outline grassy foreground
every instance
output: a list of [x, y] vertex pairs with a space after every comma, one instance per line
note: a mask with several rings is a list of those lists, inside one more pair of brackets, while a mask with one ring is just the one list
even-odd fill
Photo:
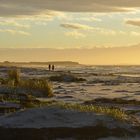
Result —
[[[95, 112], [101, 114], [105, 114], [117, 119], [122, 120], [126, 120], [130, 117], [129, 116], [126, 112], [121, 109], [115, 107], [111, 107], [103, 106], [92, 104], [84, 104], [68, 103], [53, 101], [49, 101], [45, 102], [37, 101], [36, 99], [32, 99], [32, 97], [28, 95], [29, 96], [25, 95], [28, 97], [26, 101], [26, 103], [24, 103], [24, 107], [27, 108], [31, 108], [49, 106], [54, 106], [69, 110], [73, 110], [85, 112]], [[13, 69], [8, 72], [8, 81], [6, 84], [7, 86], [12, 87], [16, 90], [18, 88], [22, 88], [27, 90], [32, 96], [35, 91], [39, 91], [39, 94], [42, 94], [42, 96], [51, 97], [53, 96], [52, 88], [50, 84], [47, 80], [43, 79], [21, 79], [20, 74], [20, 70], [16, 69]], [[12, 101], [20, 104], [22, 102], [20, 101], [19, 103], [19, 98], [17, 98], [17, 100]], [[17, 92], [16, 93], [17, 95]], [[118, 100], [117, 101], [118, 103]]]
[[51, 106], [58, 107], [68, 110], [72, 110], [84, 112], [93, 112], [101, 114], [104, 114], [112, 117], [116, 119], [123, 120], [127, 120], [128, 118], [128, 116], [126, 112], [121, 109], [117, 108], [110, 107], [106, 107], [94, 105], [86, 105], [82, 104], [70, 103], [59, 102], [51, 101], [53, 102], [49, 101], [47, 102], [45, 102], [41, 105], [44, 106]]
[[36, 90], [38, 92], [38, 96], [36, 93], [36, 97], [37, 96], [52, 97], [53, 96], [52, 85], [47, 79], [42, 79], [44, 78], [40, 79], [36, 78], [37, 79], [32, 79], [28, 78], [24, 79], [21, 78], [21, 74], [20, 69], [15, 68], [8, 70], [7, 77], [8, 77], [5, 81], [3, 85], [7, 86], [7, 88], [11, 88], [12, 90], [11, 89], [11, 94], [17, 93], [17, 89], [20, 88], [25, 91], [26, 94], [29, 93], [33, 95]]

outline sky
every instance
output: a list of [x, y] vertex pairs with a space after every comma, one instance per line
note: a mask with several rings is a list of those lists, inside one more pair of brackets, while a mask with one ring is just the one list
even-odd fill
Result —
[[[98, 56], [99, 52], [94, 51], [96, 47], [103, 52], [101, 57], [98, 57], [96, 62], [93, 61], [92, 54], [86, 56], [85, 59], [89, 56], [88, 61], [83, 61], [81, 54], [81, 59], [73, 59], [73, 61], [79, 60], [82, 63], [96, 64], [99, 63], [99, 59], [103, 59], [104, 54], [106, 54], [105, 47], [109, 52], [111, 47], [115, 49], [119, 47], [126, 47], [123, 57], [120, 57], [120, 60], [110, 62], [109, 59], [113, 59], [115, 52], [114, 50], [110, 55], [107, 62], [101, 61], [101, 63], [106, 64], [129, 63], [131, 56], [127, 54], [130, 49], [128, 48], [137, 46], [139, 49], [140, 39], [140, 0], [0, 0], [0, 48], [10, 49], [20, 49], [27, 48], [25, 49], [39, 48], [54, 49], [54, 51], [59, 50], [66, 50], [69, 52], [70, 49], [75, 49], [75, 51], [79, 50], [88, 52], [88, 50], [92, 50], [92, 52]], [[6, 57], [0, 57], [1, 60], [17, 60], [10, 58], [5, 53]], [[54, 54], [53, 59], [60, 60], [58, 54]], [[140, 64], [140, 59], [135, 60], [132, 64]], [[72, 57], [62, 59], [71, 59], [76, 57], [73, 52]], [[124, 57], [129, 61], [124, 62]], [[49, 62], [53, 58], [48, 58]], [[16, 56], [16, 52], [12, 55]], [[40, 61], [44, 61], [41, 58]], [[30, 57], [29, 61], [32, 60]], [[136, 49], [131, 49], [132, 51]]]

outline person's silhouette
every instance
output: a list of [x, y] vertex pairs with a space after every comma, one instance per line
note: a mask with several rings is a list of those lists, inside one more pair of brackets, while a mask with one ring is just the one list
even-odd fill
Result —
[[52, 69], [54, 72], [55, 67], [56, 66], [52, 65]]
[[49, 71], [51, 70], [51, 66], [50, 63], [48, 67]]

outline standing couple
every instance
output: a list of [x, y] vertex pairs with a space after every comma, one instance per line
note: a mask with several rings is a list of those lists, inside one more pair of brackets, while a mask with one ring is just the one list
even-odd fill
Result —
[[50, 64], [49, 64], [48, 68], [50, 72], [51, 70], [54, 71], [55, 67], [55, 66]]

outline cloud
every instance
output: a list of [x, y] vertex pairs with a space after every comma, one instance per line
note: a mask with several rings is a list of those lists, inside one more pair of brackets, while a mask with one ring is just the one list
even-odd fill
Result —
[[[93, 27], [88, 25], [76, 23], [63, 23], [65, 24], [60, 24], [60, 26], [67, 29], [70, 29], [75, 30], [71, 32], [67, 32], [69, 36], [69, 33], [70, 33], [71, 37], [73, 34], [73, 36], [78, 33], [80, 33], [76, 31], [79, 31], [77, 30], [84, 31], [84, 35], [83, 33], [81, 34], [85, 36], [90, 34], [93, 33], [95, 34], [96, 33], [107, 36], [111, 36], [122, 35], [127, 35], [126, 32], [125, 32], [121, 30], [115, 30], [106, 28], [98, 27]], [[135, 32], [136, 33], [132, 32], [134, 33], [128, 33], [132, 35], [133, 34], [136, 36], [137, 33]]]
[[102, 29], [101, 27], [100, 32], [101, 34], [106, 35], [113, 35], [111, 36], [117, 35], [117, 32], [113, 30], [106, 29]]
[[100, 22], [103, 20], [101, 19], [93, 16], [96, 16], [88, 13], [83, 15], [84, 14], [73, 14], [75, 15], [71, 14], [68, 14], [64, 13], [66, 14], [62, 17], [63, 16], [59, 17], [58, 15], [58, 19], [60, 19], [64, 21], [72, 21], [70, 22], [74, 21], [81, 22], [81, 21], [92, 22]]
[[6, 29], [0, 29], [0, 32], [5, 33], [9, 33], [13, 35], [19, 34], [18, 35], [30, 36], [30, 33], [23, 31], [18, 30]]
[[86, 35], [77, 31], [74, 31], [70, 32], [66, 32], [65, 34], [66, 36], [70, 36], [76, 38], [76, 39], [81, 38], [87, 37], [86, 36]]
[[69, 12], [123, 12], [130, 11], [135, 8], [139, 8], [140, 6], [140, 1], [138, 0], [0, 0], [0, 16], [13, 16], [34, 15], [38, 15], [42, 13], [46, 12], [46, 10], [62, 11]]
[[91, 22], [96, 21], [101, 22], [102, 20], [98, 18], [92, 17], [82, 17], [80, 18], [76, 18], [73, 20], [83, 21], [87, 21]]
[[59, 25], [62, 27], [68, 29], [82, 30], [91, 30], [95, 28], [92, 27], [87, 25], [76, 23], [64, 23]]
[[27, 15], [29, 16], [22, 15], [21, 18], [13, 17], [0, 17], [0, 25], [5, 26], [15, 27], [20, 28], [30, 28], [32, 24], [33, 26], [33, 24], [36, 25], [42, 25], [46, 26], [48, 22], [53, 21], [53, 19], [57, 17], [57, 18], [59, 17], [60, 18], [65, 16], [65, 13], [56, 11], [51, 11], [47, 10], [47, 11], [39, 15]]
[[13, 20], [2, 19], [2, 21], [0, 18], [0, 25], [5, 26], [12, 26], [20, 28], [30, 28], [30, 26], [26, 24], [21, 24]]
[[140, 27], [140, 19], [128, 19], [130, 20], [126, 20], [125, 23], [129, 25], [137, 26]]
[[135, 36], [140, 36], [140, 33], [139, 32], [135, 32], [134, 31], [130, 32], [130, 35]]

